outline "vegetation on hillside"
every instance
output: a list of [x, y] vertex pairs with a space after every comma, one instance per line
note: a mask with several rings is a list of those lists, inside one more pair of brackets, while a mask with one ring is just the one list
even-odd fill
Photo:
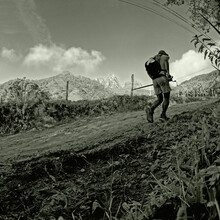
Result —
[[172, 92], [175, 96], [179, 96], [198, 97], [208, 97], [206, 96], [213, 97], [220, 96], [220, 76], [218, 72], [219, 71], [214, 71], [210, 73], [197, 76], [194, 77], [189, 80], [185, 81], [179, 85], [180, 86], [174, 88]]
[[39, 128], [52, 126], [54, 123], [71, 119], [75, 119], [80, 117], [95, 116], [117, 112], [143, 110], [147, 102], [152, 98], [145, 96], [135, 96], [131, 97], [127, 95], [113, 96], [111, 98], [96, 100], [82, 100], [76, 101], [56, 100], [50, 99], [50, 95], [42, 90], [37, 84], [25, 79], [19, 79], [12, 82], [2, 97], [2, 102], [0, 105], [0, 134], [13, 134], [23, 130], [28, 130], [33, 128], [37, 129]]
[[62, 151], [41, 155], [37, 158], [13, 164], [10, 173], [6, 173], [1, 180], [1, 192], [0, 203], [4, 205], [0, 206], [0, 218], [7, 220], [19, 219], [46, 220], [56, 219], [77, 220], [83, 219], [94, 220], [98, 219], [113, 220], [154, 220], [158, 219], [165, 220], [218, 220], [220, 216], [220, 138], [220, 105], [219, 101], [211, 105], [189, 112], [185, 112], [175, 116], [168, 122], [149, 127], [134, 127], [130, 138], [124, 139], [116, 145], [104, 149], [100, 146], [92, 151], [77, 154], [72, 150]]
[[[120, 112], [144, 110], [147, 103], [152, 101], [156, 98], [144, 95], [140, 96], [116, 95], [109, 98], [96, 100], [83, 100], [75, 101], [57, 100], [51, 99], [50, 94], [43, 91], [37, 84], [32, 81], [24, 79], [18, 79], [11, 82], [11, 83], [3, 95], [0, 106], [0, 118], [1, 122], [0, 127], [0, 134], [13, 134], [21, 131], [33, 129], [41, 129], [45, 127], [50, 127], [59, 122], [64, 122], [71, 119], [74, 120], [80, 117], [92, 117], [116, 112]], [[180, 91], [178, 94], [174, 90], [171, 96], [171, 104], [176, 104], [201, 100], [205, 97], [195, 97], [195, 94], [191, 90], [187, 93], [189, 97], [181, 97]], [[181, 89], [182, 95], [185, 90]]]
[[[158, 219], [167, 220], [220, 220], [220, 101], [192, 112], [185, 112], [175, 116], [166, 123], [157, 124], [147, 129], [140, 127], [133, 128], [134, 135], [118, 144], [105, 149], [101, 146], [95, 151], [78, 154], [70, 150], [41, 155], [37, 158], [31, 158], [27, 161], [19, 162], [12, 162], [10, 172], [1, 175], [0, 184], [0, 219], [9, 220], [19, 219], [28, 220], [80, 220], [84, 219], [97, 220], [101, 219], [108, 220], [154, 220]], [[14, 133], [43, 125], [49, 125], [66, 119], [89, 116], [96, 116], [108, 113], [138, 110], [142, 110], [149, 100], [147, 96], [115, 96], [111, 98], [93, 101], [79, 101], [75, 102], [59, 101], [51, 101], [48, 94], [42, 91], [36, 84], [23, 80], [19, 80], [12, 83], [2, 100], [0, 107], [1, 134]], [[218, 33], [219, 23], [219, 1], [213, 0], [194, 1], [188, 0], [194, 23], [203, 26], [209, 23]], [[204, 56], [209, 58], [217, 69], [220, 65], [220, 53], [219, 46], [209, 38], [202, 36], [193, 38], [195, 45], [199, 45], [199, 52], [204, 52]], [[184, 4], [183, 0], [167, 0], [168, 4]], [[173, 96], [171, 100], [182, 101], [181, 97]], [[195, 94], [190, 94], [190, 98], [194, 98]]]

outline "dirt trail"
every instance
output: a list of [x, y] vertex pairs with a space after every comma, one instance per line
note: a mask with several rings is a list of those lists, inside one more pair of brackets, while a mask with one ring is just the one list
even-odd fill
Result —
[[[3, 137], [0, 138], [0, 148], [1, 152], [0, 163], [5, 163], [9, 160], [15, 160], [17, 161], [24, 160], [39, 156], [44, 153], [54, 152], [58, 150], [74, 149], [75, 152], [82, 152], [90, 150], [104, 149], [121, 142], [133, 136], [138, 136], [138, 133], [144, 131], [151, 130], [152, 127], [157, 126], [160, 109], [155, 112], [155, 123], [149, 124], [146, 120], [146, 115], [144, 111], [120, 113], [115, 113], [111, 115], [95, 117], [96, 118], [84, 118], [40, 131], [31, 131]], [[171, 117], [180, 113], [194, 110], [204, 105], [212, 103], [217, 100], [213, 99], [207, 101], [176, 105], [170, 106], [168, 113]]]

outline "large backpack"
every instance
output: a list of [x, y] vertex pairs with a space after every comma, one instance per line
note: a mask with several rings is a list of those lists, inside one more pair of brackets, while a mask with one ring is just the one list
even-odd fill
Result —
[[150, 58], [145, 64], [145, 68], [147, 72], [151, 79], [154, 79], [160, 77], [161, 68], [160, 63], [153, 58]]

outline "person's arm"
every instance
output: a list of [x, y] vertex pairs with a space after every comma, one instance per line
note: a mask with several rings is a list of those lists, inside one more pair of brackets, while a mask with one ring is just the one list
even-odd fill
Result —
[[169, 60], [167, 60], [169, 59], [165, 60], [164, 64], [166, 72], [167, 72], [167, 75], [170, 75], [169, 70]]
[[160, 61], [162, 71], [164, 71], [166, 76], [167, 76], [168, 79], [172, 80], [172, 76], [170, 75], [169, 64], [169, 58], [171, 58], [167, 55], [162, 55]]
[[161, 69], [164, 71], [169, 72], [169, 62], [168, 64], [169, 60], [169, 56], [167, 55], [161, 55], [160, 60]]

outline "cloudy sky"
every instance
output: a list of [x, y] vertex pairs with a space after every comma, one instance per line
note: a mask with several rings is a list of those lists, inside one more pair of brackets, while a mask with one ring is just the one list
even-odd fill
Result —
[[[182, 23], [160, 8], [152, 4], [152, 0], [128, 0], [131, 2], [145, 5], [152, 8], [162, 15], [169, 18], [176, 19], [177, 23], [172, 22], [156, 14], [117, 0], [0, 0], [0, 1], [0, 83], [16, 78], [26, 77], [32, 79], [46, 78], [60, 73], [67, 70], [76, 75], [83, 75], [91, 78], [102, 77], [113, 74], [117, 76], [122, 84], [126, 81], [130, 81], [131, 74], [135, 74], [135, 78], [143, 84], [149, 83], [150, 80], [145, 71], [144, 64], [147, 59], [162, 49], [169, 53], [171, 66], [171, 74], [180, 82], [202, 73], [206, 73], [211, 72], [212, 68], [208, 60], [203, 60], [203, 55], [197, 53], [191, 41], [193, 33], [182, 27]], [[184, 15], [184, 8], [173, 8]]]

